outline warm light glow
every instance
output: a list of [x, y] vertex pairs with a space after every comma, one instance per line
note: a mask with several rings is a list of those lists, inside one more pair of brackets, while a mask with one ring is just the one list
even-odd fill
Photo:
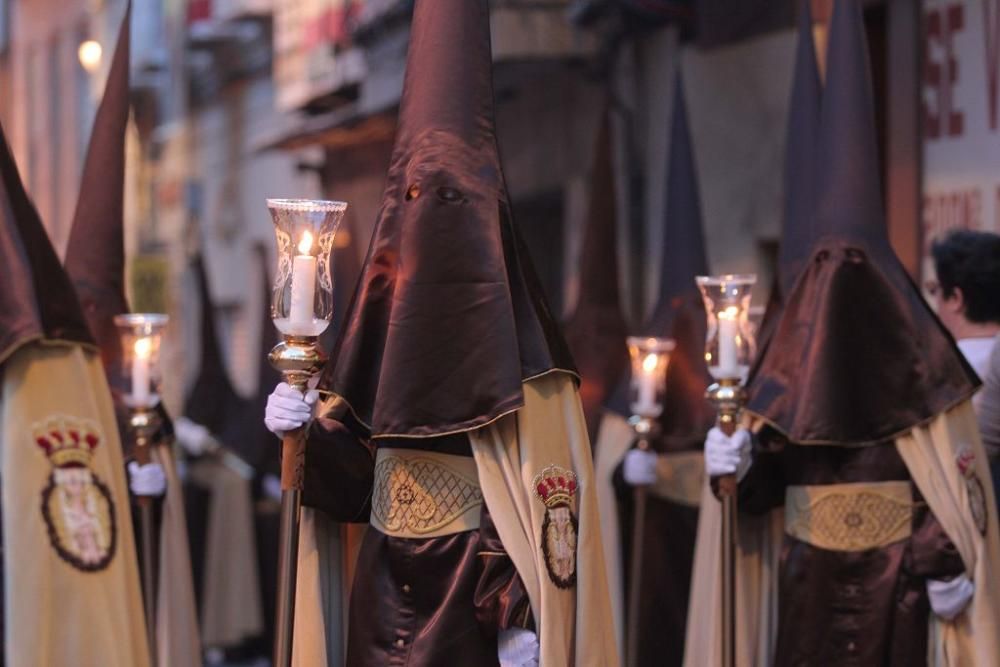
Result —
[[642, 365], [643, 371], [646, 373], [653, 373], [656, 369], [658, 365], [658, 356], [654, 353], [649, 353], [644, 359]]
[[147, 337], [143, 337], [136, 340], [134, 344], [134, 352], [137, 357], [147, 359], [151, 356], [152, 348], [152, 340]]
[[740, 311], [737, 306], [729, 306], [723, 310], [719, 314], [720, 319], [736, 320], [738, 316]]
[[81, 66], [89, 73], [93, 73], [99, 68], [103, 53], [103, 49], [99, 42], [92, 40], [86, 40], [79, 45], [78, 52], [78, 56]]
[[308, 230], [304, 232], [298, 246], [298, 250], [300, 254], [307, 255], [310, 253], [313, 243], [313, 236]]

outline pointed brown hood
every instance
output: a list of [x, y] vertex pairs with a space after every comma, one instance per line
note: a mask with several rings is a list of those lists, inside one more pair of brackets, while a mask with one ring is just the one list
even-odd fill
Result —
[[612, 390], [628, 367], [629, 360], [626, 340], [628, 329], [620, 308], [617, 254], [616, 192], [612, 154], [610, 113], [606, 112], [599, 132], [592, 171], [587, 220], [579, 264], [579, 295], [574, 312], [565, 325], [566, 338], [581, 375], [580, 393], [590, 433], [593, 440], [601, 411]]
[[118, 378], [121, 357], [120, 340], [112, 317], [130, 311], [125, 294], [124, 220], [123, 206], [125, 167], [125, 139], [129, 110], [130, 29], [131, 3], [127, 4], [102, 101], [97, 111], [82, 175], [79, 194], [65, 261], [65, 268], [73, 283], [87, 319], [87, 323], [100, 348], [109, 379]]
[[762, 357], [748, 407], [797, 444], [859, 445], [880, 442], [898, 436], [972, 395], [978, 383], [950, 336], [927, 305], [891, 249], [885, 229], [870, 78], [859, 0], [839, 0], [835, 7], [830, 36], [826, 87], [822, 98], [818, 196], [811, 255], [789, 294], [772, 340]]
[[39, 339], [80, 343], [92, 345], [93, 341], [72, 285], [48, 237], [41, 220], [24, 187], [4, 132], [0, 125], [0, 286], [0, 363], [4, 363], [22, 344]]
[[[757, 337], [760, 362], [783, 310], [784, 296], [789, 293], [811, 251], [815, 216], [818, 162], [817, 155], [819, 136], [822, 89], [813, 34], [813, 23], [810, 0], [801, 0], [800, 5], [798, 32], [798, 42], [789, 109], [786, 139], [784, 181], [784, 204], [777, 270]], [[758, 366], [754, 365], [747, 386], [753, 386]]]
[[489, 13], [487, 0], [416, 0], [399, 122], [385, 191], [374, 234], [344, 328], [320, 387], [344, 397], [361, 427], [375, 435], [431, 436], [479, 427], [523, 405], [522, 380], [551, 370], [572, 368], [565, 345], [545, 303], [527, 255], [513, 225], [494, 130]]

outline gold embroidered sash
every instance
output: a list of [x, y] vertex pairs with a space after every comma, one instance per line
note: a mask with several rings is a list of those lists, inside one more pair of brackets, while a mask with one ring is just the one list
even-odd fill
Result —
[[883, 547], [907, 538], [911, 535], [913, 506], [911, 484], [903, 481], [807, 486], [791, 486], [786, 489], [785, 508], [785, 531], [789, 536], [820, 548], [838, 551], [860, 551]]
[[408, 449], [377, 448], [370, 524], [386, 535], [405, 538], [421, 538], [438, 537], [479, 528], [481, 506], [483, 501], [474, 458]]

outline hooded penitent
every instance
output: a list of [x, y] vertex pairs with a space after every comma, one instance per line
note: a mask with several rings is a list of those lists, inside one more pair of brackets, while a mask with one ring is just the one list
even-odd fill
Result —
[[22, 183], [4, 135], [0, 129], [0, 298], [0, 357], [3, 385], [0, 395], [0, 476], [2, 480], [4, 608], [4, 665], [26, 667], [43, 664], [100, 664], [112, 667], [140, 667], [150, 664], [121, 446], [108, 384], [76, 295]]
[[486, 0], [418, 0], [415, 5], [396, 142], [374, 234], [342, 332], [319, 387], [323, 396], [307, 442], [296, 620], [295, 654], [301, 665], [336, 661], [330, 612], [338, 600], [319, 603], [332, 565], [313, 565], [331, 559], [314, 530], [317, 507], [338, 520], [370, 523], [360, 553], [352, 591], [346, 664], [352, 667], [391, 664], [422, 666], [454, 664], [458, 654], [466, 664], [497, 665], [499, 632], [527, 628], [539, 633], [541, 665], [615, 665], [608, 600], [598, 530], [590, 449], [572, 365], [513, 224], [494, 131], [489, 9]]
[[[786, 294], [783, 314], [773, 337], [781, 344], [768, 346], [751, 383], [749, 410], [765, 419], [794, 443], [856, 445], [883, 441], [898, 436], [969, 397], [978, 384], [946, 331], [931, 311], [889, 245], [882, 202], [880, 169], [865, 38], [853, 2], [841, 2], [833, 23], [827, 69], [827, 90], [822, 99], [822, 132], [817, 154], [818, 186], [813, 224], [806, 238], [804, 228], [796, 226], [787, 245], [802, 266], [799, 279], [783, 274], [782, 285], [794, 284]], [[807, 237], [811, 248], [807, 256], [799, 253]], [[809, 198], [808, 184], [803, 184], [803, 197]]]
[[602, 121], [591, 171], [591, 183], [585, 231], [579, 265], [579, 288], [576, 308], [565, 326], [566, 338], [581, 375], [580, 394], [588, 424], [588, 430], [593, 437], [605, 403], [612, 389], [628, 365], [628, 351], [625, 343], [628, 331], [620, 306], [618, 278], [616, 204], [610, 111], [606, 112]]
[[[129, 109], [130, 25], [131, 7], [129, 3], [122, 25], [103, 97], [97, 112], [86, 158], [65, 264], [83, 308], [90, 329], [98, 343], [109, 383], [118, 390], [124, 379], [121, 367], [121, 345], [113, 316], [129, 311], [125, 294], [124, 213], [125, 138]], [[167, 480], [167, 489], [160, 512], [157, 602], [156, 607], [156, 651], [158, 664], [182, 664], [200, 660], [201, 646], [198, 634], [182, 491], [172, 452], [173, 435], [169, 417], [161, 405], [160, 412], [165, 424], [159, 435], [162, 446], [154, 447], [153, 458], [163, 467]], [[124, 405], [116, 401], [116, 408], [122, 413]]]
[[[950, 338], [923, 301], [890, 248], [883, 223], [876, 135], [860, 0], [838, 0], [830, 32], [826, 86], [822, 96], [816, 210], [808, 236], [812, 249], [786, 298], [783, 311], [750, 386], [748, 423], [757, 431], [751, 465], [740, 483], [737, 558], [738, 655], [758, 664], [940, 664], [993, 664], [998, 656], [992, 633], [971, 632], [971, 617], [980, 629], [996, 623], [996, 597], [990, 587], [1000, 548], [988, 470], [967, 400], [976, 385]], [[719, 665], [719, 568], [719, 504], [706, 500], [701, 516], [685, 664]], [[930, 611], [927, 589], [930, 580], [950, 580], [965, 573], [977, 583], [969, 609], [952, 622], [944, 622]], [[945, 639], [941, 653], [929, 638]], [[929, 620], [938, 630], [928, 634]]]
[[[638, 661], [640, 665], [679, 664], [682, 653], [703, 464], [700, 450], [706, 433], [715, 420], [713, 408], [705, 399], [705, 390], [711, 381], [704, 360], [705, 318], [703, 302], [693, 278], [708, 271], [703, 237], [697, 173], [685, 101], [683, 79], [677, 75], [669, 149], [659, 295], [653, 311], [640, 334], [673, 338], [676, 344], [668, 365], [663, 412], [658, 420], [659, 433], [652, 445], [659, 455], [660, 481], [649, 488], [643, 534], [643, 592], [638, 619], [625, 619], [626, 623], [640, 622]], [[598, 444], [599, 469], [608, 457], [619, 461], [632, 440], [631, 430], [612, 425], [628, 415], [628, 379], [627, 374], [611, 403], [612, 413], [607, 415]], [[631, 488], [618, 479], [618, 513], [609, 508], [602, 514], [602, 530], [609, 540], [620, 519], [621, 532], [613, 538], [624, 547], [620, 560], [610, 556], [609, 563], [628, 563], [632, 529]], [[629, 573], [612, 570], [612, 590], [628, 590], [623, 584]]]
[[397, 133], [382, 204], [361, 278], [321, 387], [340, 395], [351, 407], [352, 413], [373, 436], [434, 436], [481, 426], [523, 405], [522, 381], [555, 369], [575, 370], [514, 226], [494, 132], [490, 42], [487, 2], [419, 2], [415, 13]]
[[[256, 550], [252, 496], [253, 463], [261, 461], [270, 453], [262, 436], [259, 416], [264, 410], [260, 401], [245, 399], [235, 392], [224, 364], [215, 325], [215, 316], [207, 273], [201, 257], [192, 262], [201, 302], [201, 356], [198, 376], [186, 399], [185, 417], [206, 428], [221, 446], [213, 455], [193, 461], [190, 468], [189, 502], [207, 501], [207, 508], [201, 509], [205, 523], [197, 522], [195, 559], [201, 594], [201, 633], [206, 647], [231, 648], [260, 635], [264, 629]], [[268, 320], [261, 336], [273, 331], [273, 325]], [[266, 266], [261, 260], [263, 283], [267, 279]]]

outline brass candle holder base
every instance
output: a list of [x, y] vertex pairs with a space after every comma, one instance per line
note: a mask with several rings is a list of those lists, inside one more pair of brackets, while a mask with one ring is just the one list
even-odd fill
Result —
[[[299, 534], [299, 517], [304, 476], [306, 426], [284, 434], [281, 453], [281, 469], [282, 492], [280, 522], [278, 577], [278, 598], [276, 608], [276, 631], [274, 653], [274, 666], [283, 667], [291, 664], [292, 640], [294, 625], [294, 599], [297, 575], [297, 553]], [[288, 336], [269, 353], [269, 363], [282, 373], [284, 380], [292, 387], [304, 393], [308, 390], [308, 381], [322, 370], [328, 360], [316, 336], [301, 337]]]

